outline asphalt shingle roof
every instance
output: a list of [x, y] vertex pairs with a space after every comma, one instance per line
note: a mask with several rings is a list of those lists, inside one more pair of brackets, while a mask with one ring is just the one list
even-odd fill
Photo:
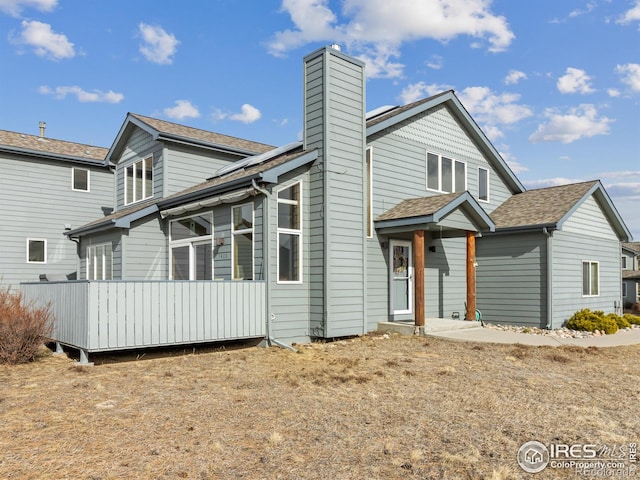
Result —
[[160, 132], [200, 141], [213, 144], [224, 145], [239, 149], [257, 153], [264, 153], [271, 150], [276, 147], [239, 138], [195, 128], [140, 115], [132, 113], [130, 115]]
[[403, 201], [385, 212], [376, 218], [376, 221], [389, 220], [432, 215], [444, 207], [465, 192], [457, 192], [459, 193], [444, 194], [432, 196], [409, 199]]
[[520, 227], [538, 225], [552, 225], [558, 223], [598, 181], [590, 181], [581, 183], [530, 190], [512, 196], [492, 212], [490, 216], [498, 228]]
[[624, 242], [623, 245], [626, 248], [632, 250], [636, 252], [640, 255], [640, 242]]
[[39, 152], [63, 156], [79, 158], [101, 162], [105, 159], [108, 149], [106, 148], [94, 146], [32, 135], [3, 130], [0, 130], [0, 145], [22, 150]]

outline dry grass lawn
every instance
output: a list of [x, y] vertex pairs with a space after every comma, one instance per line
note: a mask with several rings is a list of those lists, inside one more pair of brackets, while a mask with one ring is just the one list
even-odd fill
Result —
[[[254, 347], [162, 352], [163, 355], [93, 357], [94, 367], [82, 367], [64, 356], [44, 355], [36, 362], [19, 366], [0, 366], [0, 478], [7, 479], [219, 479], [422, 479], [529, 478], [516, 464], [516, 452], [523, 442], [536, 439], [543, 442], [617, 444], [639, 441], [640, 418], [638, 414], [640, 346], [605, 349], [460, 343], [430, 338], [373, 335], [355, 339], [298, 346], [300, 353], [277, 348], [263, 349]], [[535, 478], [556, 478], [560, 473], [547, 469]]]

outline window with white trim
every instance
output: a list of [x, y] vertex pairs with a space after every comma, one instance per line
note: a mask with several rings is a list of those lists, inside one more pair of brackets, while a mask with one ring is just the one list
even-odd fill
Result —
[[627, 295], [627, 284], [623, 282], [622, 285], [622, 296], [624, 299]]
[[593, 261], [582, 261], [582, 296], [599, 296], [599, 262]]
[[478, 169], [478, 200], [483, 201], [489, 202], [489, 170], [480, 166]]
[[112, 247], [111, 243], [106, 243], [104, 244], [100, 244], [92, 245], [87, 248], [87, 269], [86, 276], [87, 280], [112, 280], [113, 256]]
[[213, 217], [212, 213], [192, 216], [170, 221], [170, 250], [171, 280], [211, 280], [213, 276], [213, 257], [212, 253]]
[[278, 228], [277, 276], [279, 283], [302, 283], [302, 226], [301, 215], [302, 203], [301, 199], [302, 183], [300, 182], [277, 192]]
[[253, 280], [254, 270], [253, 226], [254, 224], [254, 211], [252, 202], [241, 205], [232, 207], [232, 254], [233, 258], [232, 271], [232, 278], [235, 280]]
[[27, 263], [38, 263], [42, 264], [47, 263], [47, 239], [39, 239], [27, 238], [26, 242], [27, 252], [27, 257], [26, 259]]
[[72, 170], [72, 190], [77, 191], [81, 191], [88, 192], [90, 189], [90, 172], [88, 169], [78, 168], [73, 167]]
[[627, 269], [627, 257], [622, 255], [621, 260], [622, 269]]
[[373, 168], [372, 147], [368, 147], [366, 150], [365, 165], [366, 170], [365, 183], [366, 181], [365, 187], [367, 207], [366, 210], [366, 232], [367, 238], [373, 238]]
[[433, 153], [427, 152], [427, 189], [445, 193], [461, 192], [466, 190], [467, 181], [466, 176], [466, 163]]
[[134, 203], [149, 198], [153, 196], [153, 157], [150, 156], [146, 158], [133, 163], [127, 166], [125, 170], [125, 204]]

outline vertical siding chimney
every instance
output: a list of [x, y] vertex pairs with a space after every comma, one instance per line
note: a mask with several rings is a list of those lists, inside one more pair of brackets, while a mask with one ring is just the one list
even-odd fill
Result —
[[40, 134], [39, 132], [40, 137], [45, 137], [46, 122], [42, 121], [39, 122], [39, 126]]
[[342, 336], [365, 333], [365, 309], [366, 281], [365, 277], [366, 249], [364, 175], [366, 136], [365, 113], [365, 84], [364, 63], [343, 53], [334, 46], [326, 46], [304, 58], [304, 119], [303, 142], [306, 150], [318, 149], [318, 159], [311, 171], [310, 187], [311, 195], [310, 253], [311, 269], [311, 331], [323, 331], [325, 337]]

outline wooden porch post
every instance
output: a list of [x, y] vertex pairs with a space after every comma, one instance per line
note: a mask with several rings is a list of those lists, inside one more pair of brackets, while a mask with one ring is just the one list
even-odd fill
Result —
[[466, 311], [466, 320], [476, 320], [476, 283], [475, 266], [476, 260], [475, 237], [475, 233], [467, 230], [467, 246], [466, 251], [467, 255], [466, 268], [467, 290]]
[[414, 292], [415, 314], [415, 327], [420, 327], [424, 328], [425, 322], [425, 310], [424, 299], [425, 295], [424, 286], [424, 267], [425, 263], [424, 246], [424, 230], [415, 230], [413, 234], [414, 266], [415, 275], [414, 276]]

